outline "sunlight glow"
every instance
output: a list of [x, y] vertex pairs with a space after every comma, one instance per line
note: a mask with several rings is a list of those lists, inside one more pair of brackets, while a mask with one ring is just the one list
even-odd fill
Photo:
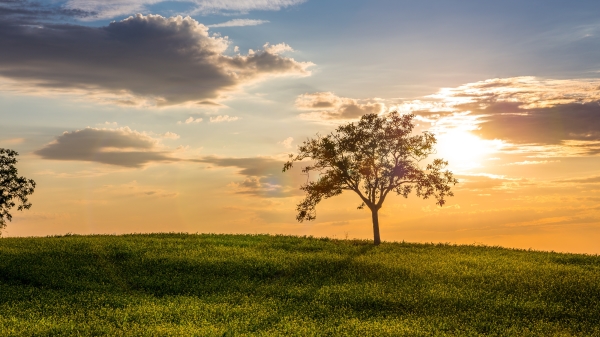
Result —
[[438, 142], [436, 147], [438, 156], [448, 161], [450, 168], [464, 170], [481, 167], [484, 159], [489, 156], [498, 151], [502, 144], [500, 140], [484, 140], [466, 130], [456, 129], [452, 129], [437, 135]]

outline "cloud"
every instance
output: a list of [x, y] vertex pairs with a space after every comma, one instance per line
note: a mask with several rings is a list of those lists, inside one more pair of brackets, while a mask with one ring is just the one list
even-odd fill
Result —
[[572, 179], [562, 180], [556, 181], [560, 183], [564, 183], [591, 184], [595, 184], [600, 183], [600, 176], [591, 176], [593, 177], [580, 178]]
[[456, 175], [460, 183], [454, 187], [456, 191], [462, 191], [461, 193], [466, 191], [475, 193], [479, 196], [489, 196], [490, 191], [494, 193], [507, 192], [511, 192], [515, 190], [519, 190], [525, 188], [535, 186], [536, 182], [523, 178], [509, 177], [501, 175], [496, 175], [483, 173], [469, 174], [463, 173]]
[[80, 94], [122, 105], [151, 105], [162, 106], [186, 103], [206, 103], [226, 97], [227, 93], [238, 90], [243, 86], [275, 76], [305, 76], [311, 74], [307, 69], [313, 63], [296, 61], [292, 58], [282, 57], [272, 48], [243, 55], [228, 56], [224, 54], [230, 45], [227, 38], [209, 34], [207, 27], [189, 17], [184, 18], [180, 16], [168, 18], [157, 15], [143, 15], [139, 14], [103, 27], [51, 24], [35, 27], [0, 22], [0, 44], [3, 50], [0, 54], [0, 76], [11, 81], [5, 81], [4, 86], [17, 86], [14, 90], [26, 93], [62, 92]]
[[277, 143], [283, 145], [284, 147], [288, 149], [292, 148], [292, 145], [291, 145], [294, 139], [291, 137], [289, 137], [284, 140]]
[[284, 162], [273, 158], [263, 157], [233, 158], [211, 156], [207, 156], [193, 161], [214, 165], [218, 167], [226, 167], [237, 168], [240, 175], [245, 176], [244, 180], [230, 183], [229, 187], [233, 189], [236, 194], [243, 194], [264, 197], [285, 197], [302, 194], [299, 188], [302, 179], [307, 177], [300, 174], [300, 168], [295, 168], [290, 172], [283, 173], [282, 170]]
[[5, 144], [10, 145], [14, 145], [23, 143], [25, 140], [25, 138], [9, 138], [11, 139], [6, 139], [0, 140], [0, 145], [4, 145]]
[[[190, 0], [182, 1], [174, 0], [177, 2], [184, 2], [192, 7], [185, 12], [190, 15], [197, 14], [234, 14], [247, 13], [251, 11], [276, 11], [303, 3], [307, 0], [262, 0], [258, 1], [254, 0]], [[63, 7], [64, 9], [96, 13], [93, 18], [96, 19], [107, 19], [139, 12], [148, 12], [148, 6], [162, 3], [168, 1], [152, 0], [112, 1], [102, 0], [69, 0]]]
[[162, 138], [167, 139], [178, 139], [181, 137], [177, 134], [172, 132], [167, 132], [159, 136]]
[[115, 185], [105, 185], [95, 191], [102, 194], [109, 193], [115, 196], [122, 197], [142, 197], [146, 198], [150, 197], [155, 198], [173, 198], [179, 196], [179, 192], [170, 191], [166, 191], [160, 188], [145, 186], [140, 185], [136, 180], [130, 182], [125, 184]]
[[[490, 139], [501, 139], [520, 144], [559, 144], [566, 140], [592, 141], [600, 140], [600, 80], [588, 79], [555, 80], [532, 77], [514, 77], [516, 78], [493, 79], [467, 84], [454, 88], [445, 88], [427, 98], [435, 100], [447, 110], [468, 112], [472, 117], [476, 118], [480, 135]], [[419, 112], [426, 112], [425, 108]]]
[[204, 120], [201, 118], [188, 117], [184, 122], [178, 121], [177, 125], [178, 124], [184, 124], [182, 123], [189, 124], [193, 124], [202, 122]]
[[230, 122], [235, 121], [239, 119], [238, 117], [231, 117], [227, 115], [221, 115], [214, 117], [210, 117], [210, 122], [213, 123]]
[[87, 11], [79, 9], [60, 7], [48, 3], [36, 2], [24, 0], [5, 0], [0, 2], [0, 20], [5, 21], [10, 21], [19, 22], [22, 24], [34, 24], [40, 21], [61, 19], [59, 20], [78, 19], [84, 19], [96, 16], [98, 13], [91, 11]]
[[336, 120], [356, 119], [365, 114], [372, 113], [381, 113], [386, 106], [382, 103], [370, 101], [363, 103], [356, 99], [340, 97], [331, 92], [317, 92], [304, 94], [297, 97], [295, 104], [298, 109], [311, 111], [307, 113], [300, 115], [306, 119], [323, 120]]
[[217, 24], [208, 25], [206, 26], [211, 28], [224, 27], [234, 27], [251, 26], [260, 25], [265, 23], [269, 23], [270, 22], [266, 20], [244, 19], [234, 19], [229, 21]]
[[281, 53], [294, 51], [293, 48], [288, 45], [284, 43], [274, 44], [276, 45], [271, 45], [267, 42], [263, 47], [264, 51], [268, 52], [272, 54], [281, 54]]
[[517, 154], [524, 154], [530, 158], [536, 158], [579, 157], [600, 156], [600, 141], [563, 140], [558, 144], [513, 144], [502, 149], [504, 153]]
[[258, 157], [236, 158], [226, 157], [207, 156], [196, 160], [198, 162], [212, 164], [221, 167], [235, 167], [240, 169], [239, 173], [246, 176], [256, 176], [260, 177], [278, 174], [281, 173], [284, 162], [268, 157]]
[[596, 102], [600, 100], [600, 80], [594, 79], [571, 79], [565, 80], [543, 79], [530, 76], [523, 77], [499, 78], [465, 84], [455, 88], [444, 88], [435, 94], [426, 97], [441, 99], [456, 105], [470, 103], [476, 103], [484, 109], [488, 103], [511, 102], [519, 103], [518, 107], [522, 109], [543, 108], [566, 104], [577, 103], [581, 104], [585, 103]]
[[552, 163], [560, 162], [559, 160], [555, 160], [547, 161], [549, 160], [537, 161], [530, 161], [526, 160], [528, 161], [514, 162], [505, 164], [504, 166], [512, 166], [516, 165], [520, 166], [525, 165], [536, 165]]
[[90, 128], [64, 133], [35, 153], [44, 159], [55, 160], [86, 161], [126, 167], [137, 168], [153, 162], [172, 162], [181, 160], [171, 156], [171, 152], [160, 149], [158, 141], [146, 135], [125, 127], [113, 130]]

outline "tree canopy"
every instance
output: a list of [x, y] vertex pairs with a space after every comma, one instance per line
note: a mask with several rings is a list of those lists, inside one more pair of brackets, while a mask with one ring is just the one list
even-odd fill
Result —
[[32, 204], [28, 202], [28, 196], [32, 194], [36, 185], [33, 180], [18, 176], [18, 172], [16, 166], [17, 161], [15, 157], [19, 154], [12, 150], [0, 148], [0, 230], [6, 226], [6, 220], [11, 221], [12, 216], [9, 211], [16, 205], [15, 201], [20, 203], [17, 209], [21, 211], [30, 208]]
[[362, 202], [357, 208], [362, 209], [365, 205], [371, 210], [375, 245], [380, 243], [378, 212], [390, 192], [407, 197], [413, 190], [418, 197], [425, 199], [433, 197], [438, 205], [443, 206], [448, 196], [454, 196], [450, 187], [458, 182], [450, 171], [445, 169], [448, 163], [442, 159], [435, 159], [421, 168], [419, 164], [435, 151], [436, 138], [434, 134], [426, 132], [417, 135], [413, 135], [415, 114], [400, 115], [397, 111], [385, 115], [369, 114], [363, 115], [357, 123], [348, 123], [340, 126], [331, 134], [306, 140], [299, 146], [297, 155], [290, 154], [290, 160], [284, 164], [283, 172], [292, 168], [294, 163], [308, 158], [312, 161], [301, 170], [308, 175], [312, 172], [319, 174], [315, 180], [309, 180], [301, 188], [307, 195], [296, 207], [298, 222], [316, 219], [316, 206], [320, 201], [340, 194], [345, 190], [353, 191], [359, 196]]

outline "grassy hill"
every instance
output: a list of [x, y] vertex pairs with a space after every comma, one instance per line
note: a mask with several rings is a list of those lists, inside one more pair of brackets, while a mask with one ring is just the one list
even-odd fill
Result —
[[600, 256], [575, 255], [474, 246], [390, 243], [375, 247], [367, 242], [263, 235], [210, 235], [156, 234], [116, 236], [70, 236], [39, 238], [0, 238], [0, 336], [55, 336], [59, 335], [162, 336], [314, 335], [399, 336], [469, 336], [486, 335], [509, 336], [600, 336]]

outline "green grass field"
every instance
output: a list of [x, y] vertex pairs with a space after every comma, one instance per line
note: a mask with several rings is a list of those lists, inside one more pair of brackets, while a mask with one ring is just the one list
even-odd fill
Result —
[[377, 248], [368, 242], [262, 235], [211, 235], [156, 234], [115, 236], [70, 236], [39, 238], [0, 238], [0, 336], [233, 336], [256, 335], [328, 336], [600, 336], [600, 256], [550, 253], [488, 247], [398, 243], [384, 243]]

